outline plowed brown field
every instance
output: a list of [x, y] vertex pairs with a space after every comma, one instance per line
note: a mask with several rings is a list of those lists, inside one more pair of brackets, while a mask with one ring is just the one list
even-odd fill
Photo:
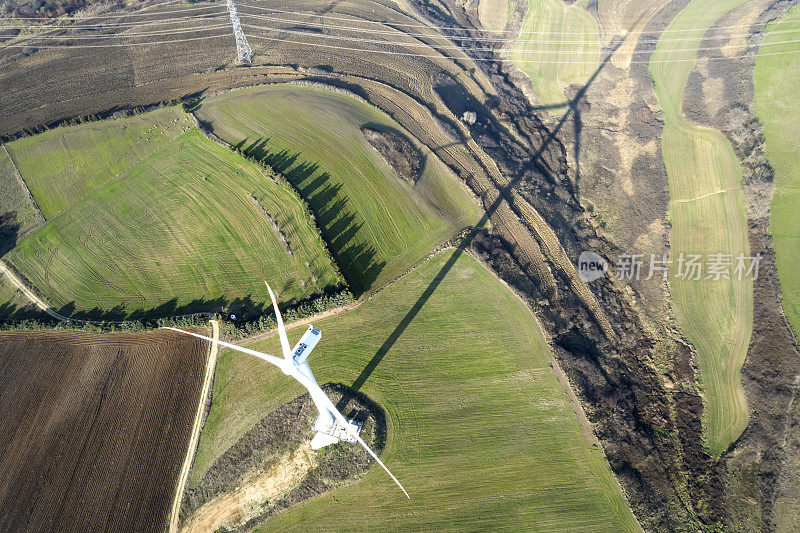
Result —
[[187, 336], [161, 332], [99, 335], [71, 332], [0, 332], [0, 531], [160, 531], [164, 529], [175, 486], [188, 441], [201, 386], [208, 345]]

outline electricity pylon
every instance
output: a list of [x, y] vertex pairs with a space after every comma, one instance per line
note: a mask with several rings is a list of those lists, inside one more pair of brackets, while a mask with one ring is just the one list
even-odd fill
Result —
[[232, 25], [236, 41], [238, 61], [244, 63], [250, 63], [252, 59], [253, 54], [248, 42], [241, 27], [240, 21], [233, 0], [227, 0], [227, 7]]

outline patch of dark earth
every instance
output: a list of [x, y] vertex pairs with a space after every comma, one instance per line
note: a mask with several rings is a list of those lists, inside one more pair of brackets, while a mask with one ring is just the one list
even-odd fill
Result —
[[[178, 519], [182, 525], [201, 507], [216, 497], [237, 489], [250, 473], [267, 470], [288, 452], [298, 447], [312, 436], [311, 426], [317, 413], [314, 403], [306, 393], [283, 405], [268, 414], [216, 460], [196, 487], [185, 490]], [[309, 471], [300, 484], [286, 493], [266, 502], [263, 510], [259, 515], [232, 529], [223, 529], [232, 532], [249, 531], [273, 515], [303, 501], [353, 482], [362, 476], [374, 463], [369, 454], [358, 444], [339, 442], [317, 451], [320, 463]], [[361, 392], [357, 392], [344, 385], [327, 383], [321, 387], [335, 404], [346, 406], [340, 409], [343, 415], [364, 423], [360, 435], [379, 456], [386, 444], [386, 421], [383, 409]]]
[[365, 138], [370, 144], [392, 168], [398, 176], [407, 181], [414, 183], [419, 179], [421, 173], [423, 160], [422, 154], [406, 136], [397, 131], [375, 125], [377, 127], [362, 126], [361, 131]]
[[[791, 494], [800, 476], [800, 464], [794, 457], [800, 434], [797, 419], [797, 390], [800, 377], [800, 352], [795, 335], [784, 314], [772, 240], [769, 230], [769, 209], [774, 189], [772, 168], [765, 155], [762, 128], [753, 111], [754, 90], [753, 79], [754, 62], [766, 23], [782, 17], [795, 2], [784, 0], [761, 0], [737, 8], [721, 19], [716, 26], [724, 28], [737, 24], [746, 14], [757, 15], [750, 27], [746, 46], [735, 56], [723, 56], [711, 43], [727, 37], [729, 30], [713, 29], [706, 34], [697, 62], [706, 68], [695, 68], [690, 75], [684, 105], [684, 113], [691, 121], [720, 130], [729, 139], [743, 170], [743, 189], [748, 217], [748, 238], [751, 255], [761, 254], [759, 277], [754, 281], [752, 338], [742, 370], [742, 380], [751, 421], [744, 433], [724, 457], [728, 465], [726, 495], [729, 513], [727, 523], [733, 529], [774, 530], [777, 522], [773, 512], [776, 497], [781, 494]], [[721, 87], [721, 93], [713, 91], [712, 87]], [[757, 512], [753, 512], [752, 505], [758, 506]]]
[[[654, 253], [657, 258], [668, 251], [668, 229], [664, 223], [669, 205], [668, 181], [662, 159], [660, 142], [663, 126], [660, 109], [655, 98], [654, 87], [646, 62], [654, 50], [656, 39], [639, 39], [633, 53], [636, 60], [626, 69], [616, 68], [610, 61], [578, 101], [580, 86], [572, 84], [566, 93], [574, 108], [573, 117], [562, 130], [562, 142], [573, 147], [574, 172], [581, 197], [596, 205], [601, 214], [604, 207], [619, 218], [615, 222], [599, 218], [604, 231], [627, 254], [641, 253], [645, 258]], [[667, 320], [667, 307], [663, 304], [669, 297], [667, 286], [657, 276], [649, 280], [643, 276], [630, 282], [640, 296], [641, 304], [649, 316], [662, 323]], [[654, 18], [646, 30], [653, 35], [659, 34], [686, 2], [672, 3]], [[622, 150], [630, 151], [630, 171], [622, 165]], [[619, 105], [620, 98], [609, 98], [608, 94], [630, 91]], [[630, 195], [622, 185], [622, 179], [629, 181]], [[618, 125], [620, 115], [629, 117], [624, 123]], [[628, 89], [631, 79], [634, 84]]]

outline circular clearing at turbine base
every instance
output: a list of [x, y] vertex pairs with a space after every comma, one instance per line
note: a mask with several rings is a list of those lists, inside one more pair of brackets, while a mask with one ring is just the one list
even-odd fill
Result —
[[[318, 411], [307, 392], [272, 411], [216, 460], [197, 486], [185, 491], [180, 513], [180, 531], [247, 531], [275, 513], [315, 496], [335, 489], [359, 478], [374, 463], [366, 451], [360, 446], [342, 442], [313, 451], [310, 444], [313, 433], [310, 428]], [[321, 387], [346, 418], [364, 422], [360, 435], [379, 455], [386, 444], [386, 425], [384, 410], [365, 395], [341, 384], [327, 383]]]

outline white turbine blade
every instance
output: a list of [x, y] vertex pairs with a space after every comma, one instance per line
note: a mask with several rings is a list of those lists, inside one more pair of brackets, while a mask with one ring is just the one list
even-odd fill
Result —
[[265, 280], [265, 285], [266, 285], [271, 298], [276, 316], [279, 337], [283, 354], [286, 360], [291, 360], [292, 355], [286, 333], [281, 315], [273, 292], [267, 282]]
[[189, 335], [209, 341], [214, 342], [222, 346], [245, 353], [249, 354], [267, 361], [279, 367], [283, 367], [284, 363], [283, 359], [260, 352], [222, 341], [213, 339], [213, 338], [198, 334], [170, 327], [163, 327], [160, 329], [166, 329]]
[[409, 500], [410, 497], [400, 482], [389, 470], [384, 464], [352, 427], [346, 419], [336, 408], [332, 401], [323, 393], [322, 395], [325, 399], [326, 407], [334, 416], [359, 443], [375, 460], [387, 473], [403, 492]]
[[[378, 457], [363, 440], [355, 431], [351, 431], [350, 433], [375, 460], [387, 473], [403, 492], [409, 500], [410, 497], [404, 488], [394, 475], [390, 471]], [[351, 427], [348, 423], [347, 428]]]

